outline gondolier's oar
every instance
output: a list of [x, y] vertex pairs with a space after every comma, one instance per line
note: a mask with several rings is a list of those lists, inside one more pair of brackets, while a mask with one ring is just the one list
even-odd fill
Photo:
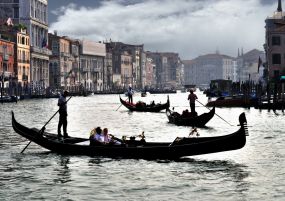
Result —
[[[122, 106], [122, 102], [120, 105], [116, 110], [116, 111]], [[128, 97], [127, 99], [124, 101], [127, 101]]]
[[[220, 118], [231, 126], [235, 126], [231, 124], [227, 121], [217, 114], [215, 112], [215, 116], [216, 115]], [[206, 106], [196, 99], [197, 103], [198, 102], [203, 106], [209, 110], [212, 110]]]
[[[40, 136], [41, 135], [44, 133], [45, 127], [53, 118], [59, 111], [60, 110], [59, 108], [56, 112], [48, 121], [41, 129], [39, 132]], [[22, 154], [25, 150], [29, 145], [32, 141], [30, 141], [21, 152]], [[66, 105], [67, 103], [72, 97], [71, 95], [70, 98], [66, 101]]]

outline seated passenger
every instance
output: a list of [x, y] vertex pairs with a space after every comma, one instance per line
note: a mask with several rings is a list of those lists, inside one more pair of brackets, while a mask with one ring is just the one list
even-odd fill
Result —
[[182, 117], [189, 117], [189, 113], [188, 109], [184, 110], [182, 113]]
[[141, 108], [145, 107], [146, 105], [147, 104], [141, 101], [139, 101], [136, 103], [136, 107]]
[[106, 144], [115, 145], [120, 145], [121, 143], [120, 141], [116, 140], [114, 136], [110, 134], [108, 134], [108, 129], [106, 128], [104, 128], [103, 131], [104, 142], [102, 143]]
[[102, 129], [100, 127], [96, 127], [98, 128], [92, 130], [91, 133], [89, 140], [90, 138], [90, 144], [93, 145], [99, 145], [104, 144], [104, 136], [102, 134]]

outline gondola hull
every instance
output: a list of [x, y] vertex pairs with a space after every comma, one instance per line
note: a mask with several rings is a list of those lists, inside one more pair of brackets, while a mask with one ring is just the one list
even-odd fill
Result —
[[170, 105], [169, 98], [168, 98], [166, 103], [162, 104], [148, 105], [144, 106], [140, 106], [133, 104], [130, 103], [121, 99], [121, 97], [120, 96], [120, 101], [122, 105], [123, 105], [131, 111], [146, 112], [160, 112], [160, 111], [168, 109]]
[[212, 119], [215, 113], [215, 108], [212, 108], [212, 109], [210, 112], [201, 114], [201, 115], [193, 117], [182, 117], [184, 116], [178, 113], [167, 109], [166, 114], [170, 123], [180, 126], [188, 126], [203, 127]]
[[16, 133], [20, 134], [22, 136], [46, 149], [59, 154], [72, 155], [76, 155], [99, 156], [115, 158], [125, 158], [148, 159], [177, 159], [181, 157], [213, 153], [234, 150], [242, 148], [246, 144], [247, 126], [246, 119], [243, 112], [240, 116], [240, 123], [241, 127], [234, 133], [222, 136], [212, 137], [186, 138], [182, 138], [173, 142], [149, 142], [143, 143], [139, 141], [131, 140], [127, 141], [122, 145], [89, 145], [89, 140], [85, 138], [74, 138], [72, 137], [64, 139], [58, 138], [56, 134], [45, 133], [39, 134], [39, 130], [26, 127], [17, 122], [12, 112], [12, 125]]

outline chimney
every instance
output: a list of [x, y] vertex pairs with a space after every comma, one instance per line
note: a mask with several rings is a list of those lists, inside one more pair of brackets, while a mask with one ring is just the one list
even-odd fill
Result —
[[57, 30], [54, 30], [54, 35], [57, 36]]
[[281, 0], [278, 0], [278, 5], [277, 12], [282, 12], [282, 5]]

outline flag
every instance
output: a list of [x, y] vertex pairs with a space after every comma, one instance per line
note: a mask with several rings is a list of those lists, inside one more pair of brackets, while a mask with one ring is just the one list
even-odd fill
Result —
[[258, 72], [259, 74], [259, 69], [262, 64], [262, 61], [259, 55], [258, 64]]
[[42, 40], [42, 48], [47, 48], [47, 40], [48, 39], [44, 38]]

